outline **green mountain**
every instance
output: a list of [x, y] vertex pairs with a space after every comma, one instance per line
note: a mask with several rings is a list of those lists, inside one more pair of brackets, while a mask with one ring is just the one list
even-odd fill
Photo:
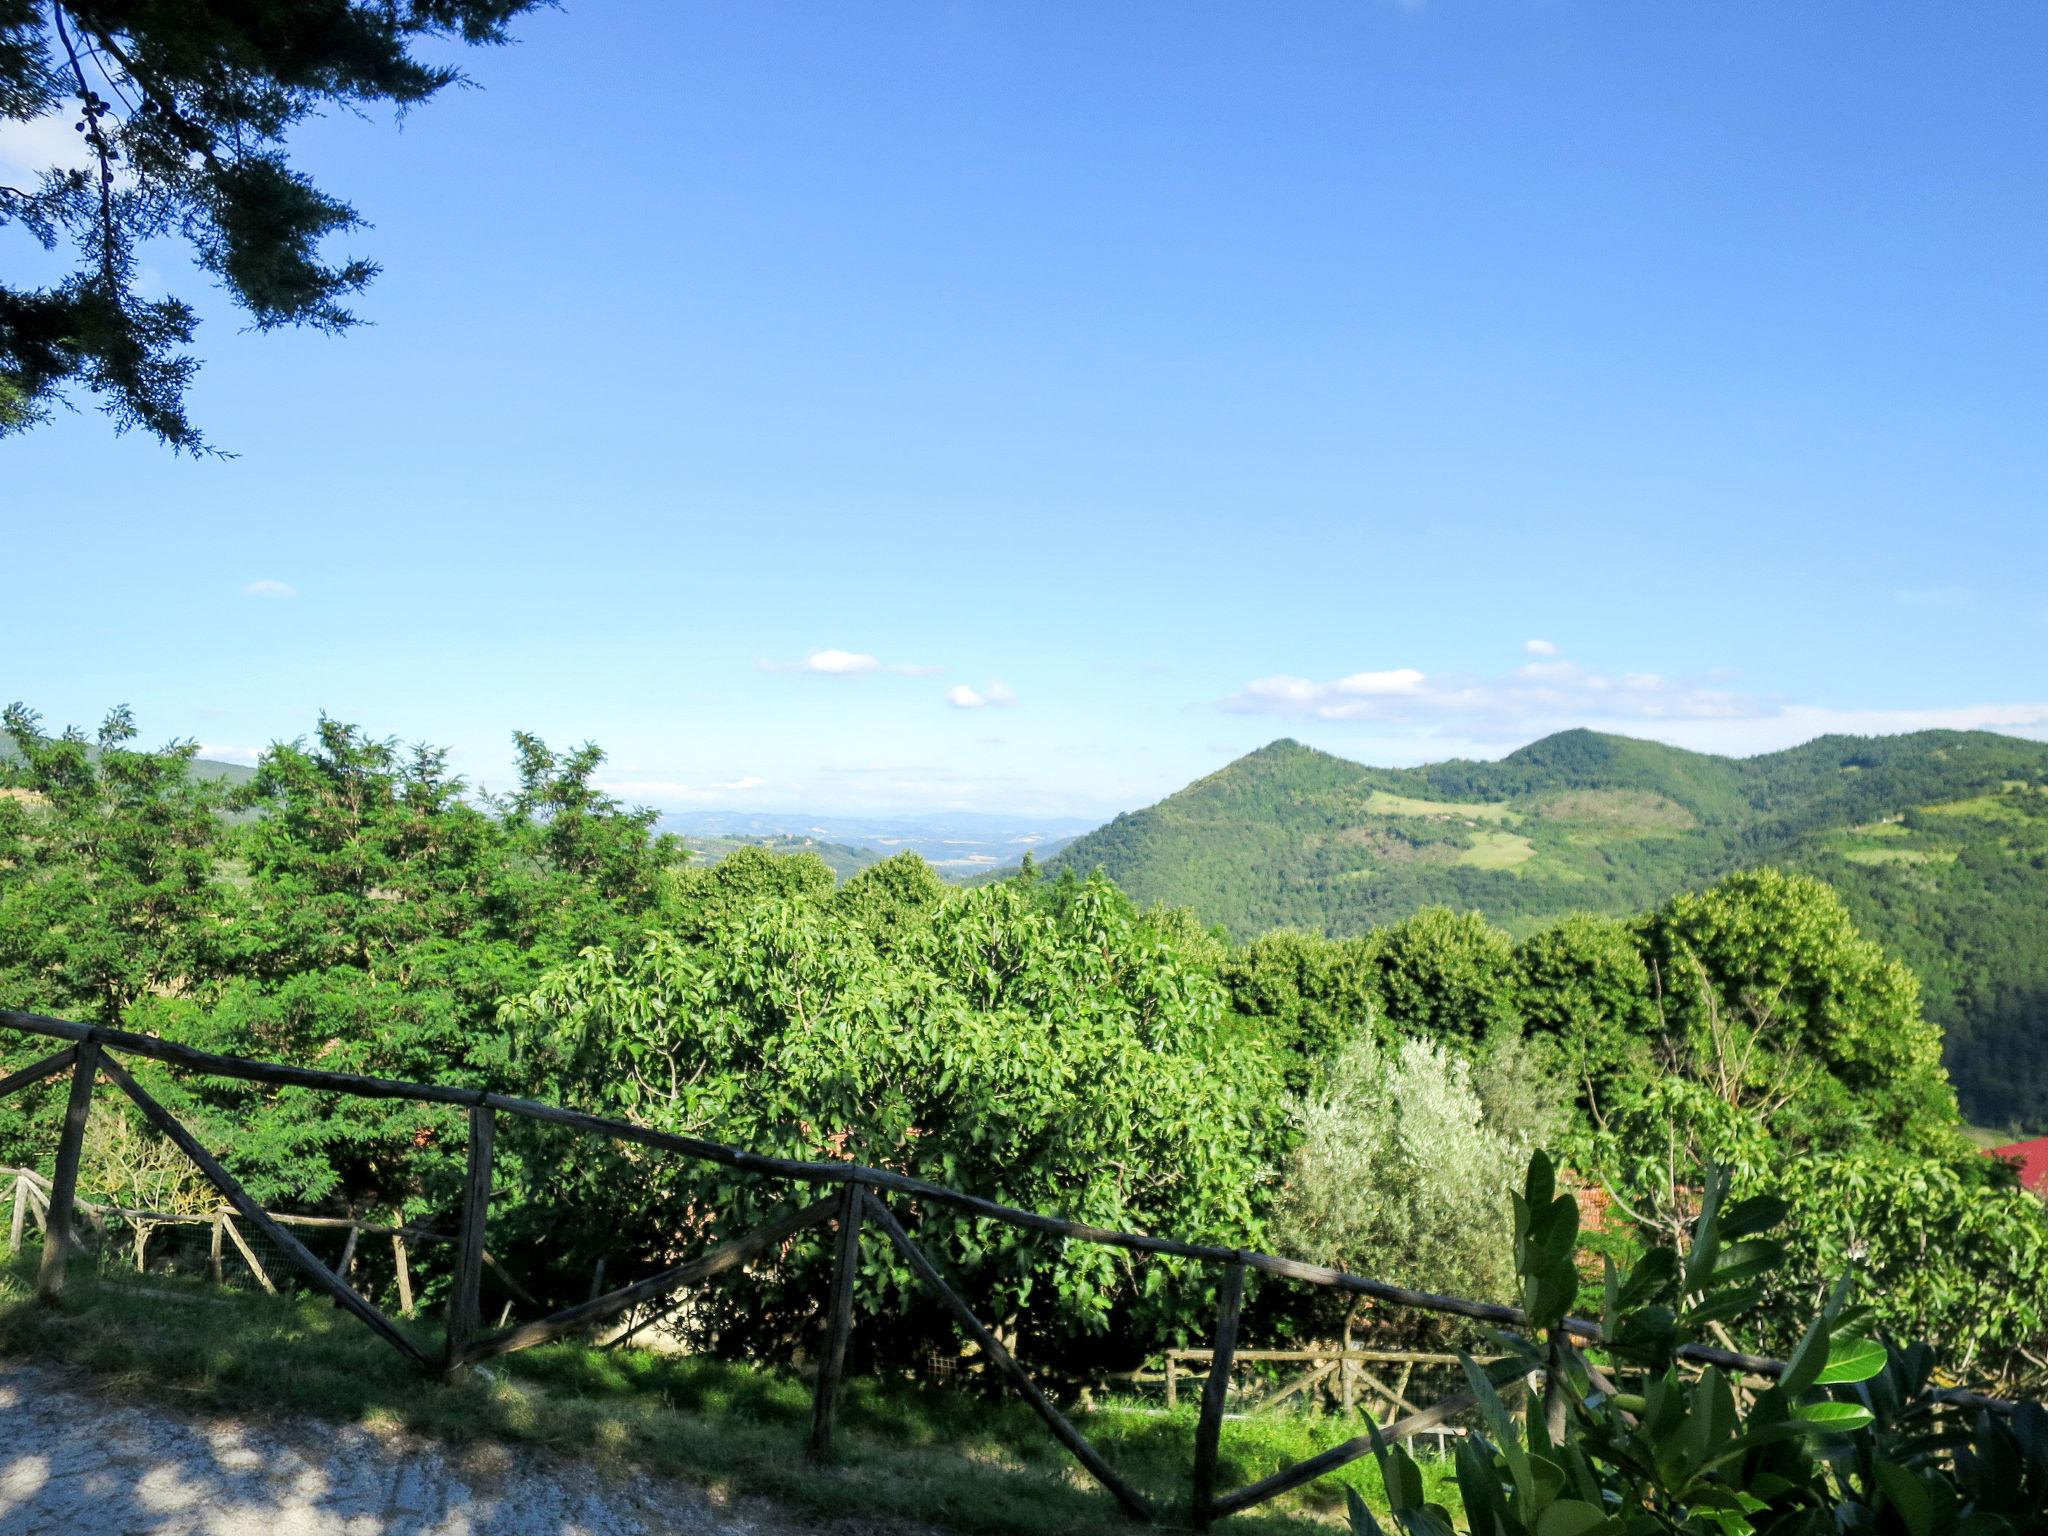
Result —
[[1518, 934], [1574, 912], [1631, 913], [1736, 869], [1769, 863], [1821, 875], [1840, 889], [1862, 926], [1920, 973], [1929, 1014], [1948, 1030], [1950, 1065], [1968, 1113], [1985, 1124], [2048, 1125], [2048, 744], [1987, 733], [1938, 731], [1886, 738], [1824, 737], [1783, 752], [1736, 760], [1578, 729], [1544, 738], [1496, 762], [1452, 761], [1410, 769], [1372, 768], [1283, 740], [1246, 756], [1149, 808], [1123, 815], [1065, 848], [1053, 865], [1104, 870], [1138, 900], [1188, 906], [1242, 938], [1282, 925], [1352, 934], [1434, 903], [1476, 909]]

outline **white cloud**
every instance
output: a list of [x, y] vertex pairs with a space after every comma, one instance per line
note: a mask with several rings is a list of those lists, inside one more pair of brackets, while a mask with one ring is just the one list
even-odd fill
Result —
[[885, 663], [873, 654], [827, 647], [811, 653], [800, 661], [788, 662], [764, 660], [759, 664], [763, 671], [801, 671], [827, 675], [852, 676], [876, 673], [916, 677], [936, 675], [944, 669], [936, 666], [901, 663]]
[[946, 702], [953, 707], [963, 709], [976, 709], [993, 706], [1007, 706], [1016, 703], [1014, 691], [1000, 679], [992, 679], [982, 689], [978, 690], [965, 684], [956, 684], [945, 691]]
[[1526, 654], [1541, 657], [1552, 657], [1560, 654], [1561, 648], [1554, 641], [1533, 638], [1525, 641], [1522, 648]]
[[201, 759], [251, 765], [257, 763], [263, 754], [264, 749], [255, 747], [201, 743], [197, 753]]
[[0, 182], [24, 191], [34, 190], [41, 172], [51, 169], [88, 169], [95, 163], [82, 134], [73, 129], [79, 115], [75, 98], [66, 103], [66, 109], [24, 122], [0, 117]]
[[241, 589], [244, 596], [263, 598], [278, 598], [282, 599], [295, 598], [299, 595], [295, 588], [284, 582], [270, 578], [263, 578], [251, 582]]
[[1354, 721], [1476, 731], [1490, 728], [1505, 735], [1521, 735], [1533, 727], [1600, 721], [1745, 718], [1772, 712], [1776, 706], [1762, 698], [1646, 672], [1605, 674], [1563, 658], [1528, 662], [1496, 678], [1426, 673], [1414, 668], [1363, 671], [1325, 682], [1284, 674], [1254, 680], [1221, 702], [1231, 712], [1279, 714], [1324, 721]]
[[2020, 702], [1917, 708], [1834, 708], [1729, 688], [1725, 670], [1686, 680], [1646, 671], [1600, 672], [1558, 657], [1526, 662], [1499, 676], [1426, 674], [1414, 669], [1362, 672], [1326, 682], [1285, 674], [1253, 680], [1220, 703], [1223, 710], [1379, 727], [1375, 749], [1391, 758], [1402, 754], [1401, 743], [1430, 742], [1430, 754], [1484, 752], [1574, 726], [1591, 726], [1701, 750], [1740, 755], [1777, 750], [1826, 734], [1883, 735], [1930, 729], [1982, 729], [2034, 736], [2048, 735], [2048, 703]]
[[1780, 750], [1826, 735], [1880, 736], [1939, 729], [1992, 731], [2034, 738], [2048, 737], [2048, 701], [1913, 708], [1838, 708], [1790, 703], [1754, 718], [1719, 722], [1674, 722], [1649, 730], [1624, 731], [1699, 750], [1742, 755]]

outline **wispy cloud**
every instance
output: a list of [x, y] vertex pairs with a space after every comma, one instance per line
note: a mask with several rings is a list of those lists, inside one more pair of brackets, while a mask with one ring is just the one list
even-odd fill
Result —
[[0, 116], [0, 181], [27, 190], [35, 186], [38, 177], [45, 170], [87, 169], [93, 165], [93, 157], [82, 136], [72, 128], [79, 115], [75, 97], [65, 103], [65, 109], [23, 122]]
[[1325, 682], [1284, 674], [1253, 680], [1219, 703], [1224, 710], [1371, 727], [1383, 752], [1400, 742], [1432, 744], [1432, 750], [1479, 751], [1586, 724], [1702, 750], [1741, 754], [1781, 749], [1823, 734], [1885, 735], [1928, 729], [1985, 729], [2032, 736], [2048, 734], [2048, 702], [1986, 703], [1926, 708], [1835, 708], [1736, 690], [1723, 669], [1695, 678], [1672, 678], [1657, 673], [1597, 671], [1553, 652], [1494, 676], [1431, 674], [1412, 668], [1359, 672]]
[[265, 749], [256, 747], [221, 744], [202, 743], [198, 750], [198, 757], [207, 760], [252, 765], [259, 761]]
[[1016, 703], [1014, 691], [1000, 679], [992, 679], [979, 690], [965, 684], [956, 684], [945, 691], [945, 700], [951, 707], [962, 709], [975, 709], [1007, 706]]
[[259, 598], [285, 599], [296, 598], [299, 594], [296, 588], [282, 581], [271, 578], [262, 578], [249, 583], [241, 589], [243, 596]]
[[1694, 680], [1674, 680], [1652, 672], [1606, 673], [1558, 656], [1554, 645], [1543, 657], [1496, 676], [1433, 674], [1412, 667], [1363, 671], [1326, 681], [1285, 674], [1255, 679], [1221, 702], [1223, 709], [1239, 713], [1263, 713], [1326, 721], [1348, 721], [1519, 734], [1537, 726], [1558, 722], [1744, 718], [1773, 712], [1772, 701]]
[[1781, 750], [1824, 735], [1884, 736], [1927, 730], [1984, 730], [2039, 739], [2048, 737], [2048, 702], [1982, 703], [1920, 708], [1844, 708], [1790, 703], [1749, 719], [1719, 722], [1698, 721], [1672, 722], [1654, 729], [1624, 730], [1625, 734], [1645, 735], [1677, 745], [1735, 755]]
[[1555, 642], [1549, 640], [1532, 638], [1524, 641], [1522, 648], [1525, 654], [1540, 657], [1553, 657], [1561, 654], [1561, 647]]
[[798, 661], [763, 660], [758, 664], [764, 671], [794, 671], [836, 676], [856, 676], [868, 674], [887, 674], [917, 677], [937, 675], [945, 669], [936, 666], [907, 663], [885, 663], [873, 654], [834, 648], [817, 650]]

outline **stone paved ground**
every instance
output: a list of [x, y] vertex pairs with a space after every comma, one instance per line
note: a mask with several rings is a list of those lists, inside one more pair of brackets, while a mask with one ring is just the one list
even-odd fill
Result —
[[257, 1425], [96, 1394], [89, 1379], [38, 1366], [0, 1360], [0, 1536], [520, 1536], [786, 1536], [788, 1527], [751, 1505], [743, 1512], [716, 1504], [699, 1491], [641, 1476], [616, 1476], [572, 1463], [512, 1456], [496, 1446], [460, 1452], [351, 1427]]

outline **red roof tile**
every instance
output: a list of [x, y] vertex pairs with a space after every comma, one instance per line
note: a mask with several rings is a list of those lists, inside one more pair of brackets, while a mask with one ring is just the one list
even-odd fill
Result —
[[2036, 1193], [2048, 1195], [2048, 1136], [1990, 1149], [1986, 1155], [2000, 1157], [2017, 1165], [2022, 1186]]

